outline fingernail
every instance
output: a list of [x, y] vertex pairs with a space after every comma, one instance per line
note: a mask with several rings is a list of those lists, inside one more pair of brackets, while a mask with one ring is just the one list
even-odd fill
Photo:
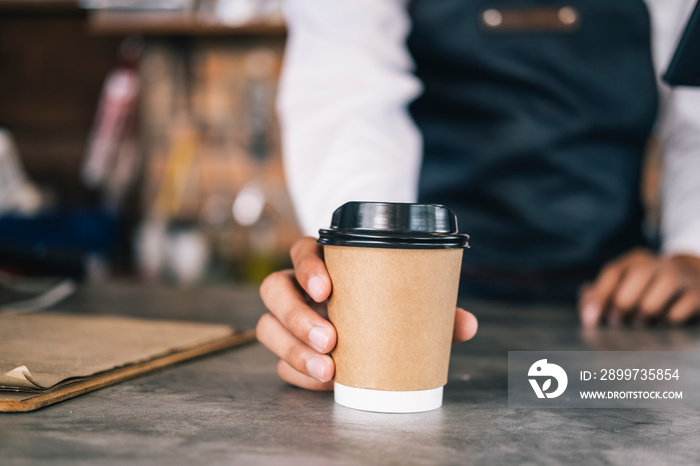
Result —
[[598, 316], [599, 314], [598, 310], [596, 306], [592, 304], [588, 304], [583, 307], [581, 315], [583, 325], [586, 327], [594, 327], [597, 323]]
[[318, 357], [311, 357], [306, 362], [306, 367], [310, 375], [322, 382], [326, 382], [328, 380], [324, 375], [327, 365], [327, 363], [324, 358]]
[[312, 276], [308, 282], [308, 289], [309, 293], [313, 299], [318, 301], [325, 287], [325, 281], [321, 278], [317, 276]]
[[319, 327], [313, 327], [309, 332], [308, 337], [310, 342], [315, 349], [321, 352], [326, 352], [330, 337], [327, 330], [323, 328]]

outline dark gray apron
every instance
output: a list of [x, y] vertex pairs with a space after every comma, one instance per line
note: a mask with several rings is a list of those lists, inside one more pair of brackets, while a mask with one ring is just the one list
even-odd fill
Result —
[[566, 2], [515, 0], [493, 1], [453, 0], [416, 0], [409, 4], [413, 25], [408, 44], [426, 91], [409, 108], [424, 138], [424, 156], [419, 189], [420, 201], [446, 204], [457, 213], [461, 231], [471, 234], [472, 249], [465, 251], [462, 292], [472, 295], [543, 299], [571, 299], [582, 282], [592, 278], [604, 262], [634, 246], [643, 244], [640, 175], [644, 149], [657, 113], [657, 90], [650, 48], [650, 19], [643, 0], [575, 0]]

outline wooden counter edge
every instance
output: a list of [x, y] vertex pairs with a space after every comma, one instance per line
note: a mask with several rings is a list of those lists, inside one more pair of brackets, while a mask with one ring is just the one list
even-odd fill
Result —
[[84, 381], [23, 400], [0, 400], [0, 412], [28, 412], [84, 394], [124, 381], [132, 379], [180, 362], [249, 342], [255, 340], [255, 330], [250, 330], [232, 335], [192, 348], [174, 353], [149, 361], [112, 370], [102, 374], [90, 377]]

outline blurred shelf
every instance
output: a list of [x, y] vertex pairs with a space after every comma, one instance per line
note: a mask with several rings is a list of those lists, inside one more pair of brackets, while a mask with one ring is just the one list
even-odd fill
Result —
[[0, 10], [31, 11], [45, 11], [68, 10], [78, 10], [77, 0], [0, 0]]
[[140, 11], [134, 12], [112, 11], [92, 11], [88, 19], [88, 29], [91, 34], [100, 35], [117, 35], [136, 34], [150, 36], [179, 35], [258, 36], [273, 36], [284, 37], [286, 33], [286, 27], [282, 21], [270, 22], [257, 22], [240, 25], [227, 25], [216, 20], [191, 11]]

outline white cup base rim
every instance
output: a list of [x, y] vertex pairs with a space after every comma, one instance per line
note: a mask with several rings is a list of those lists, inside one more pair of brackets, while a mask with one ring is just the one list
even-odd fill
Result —
[[334, 397], [337, 404], [350, 408], [366, 411], [389, 413], [413, 413], [429, 411], [442, 407], [443, 387], [425, 390], [411, 391], [388, 391], [351, 387], [334, 382]]

